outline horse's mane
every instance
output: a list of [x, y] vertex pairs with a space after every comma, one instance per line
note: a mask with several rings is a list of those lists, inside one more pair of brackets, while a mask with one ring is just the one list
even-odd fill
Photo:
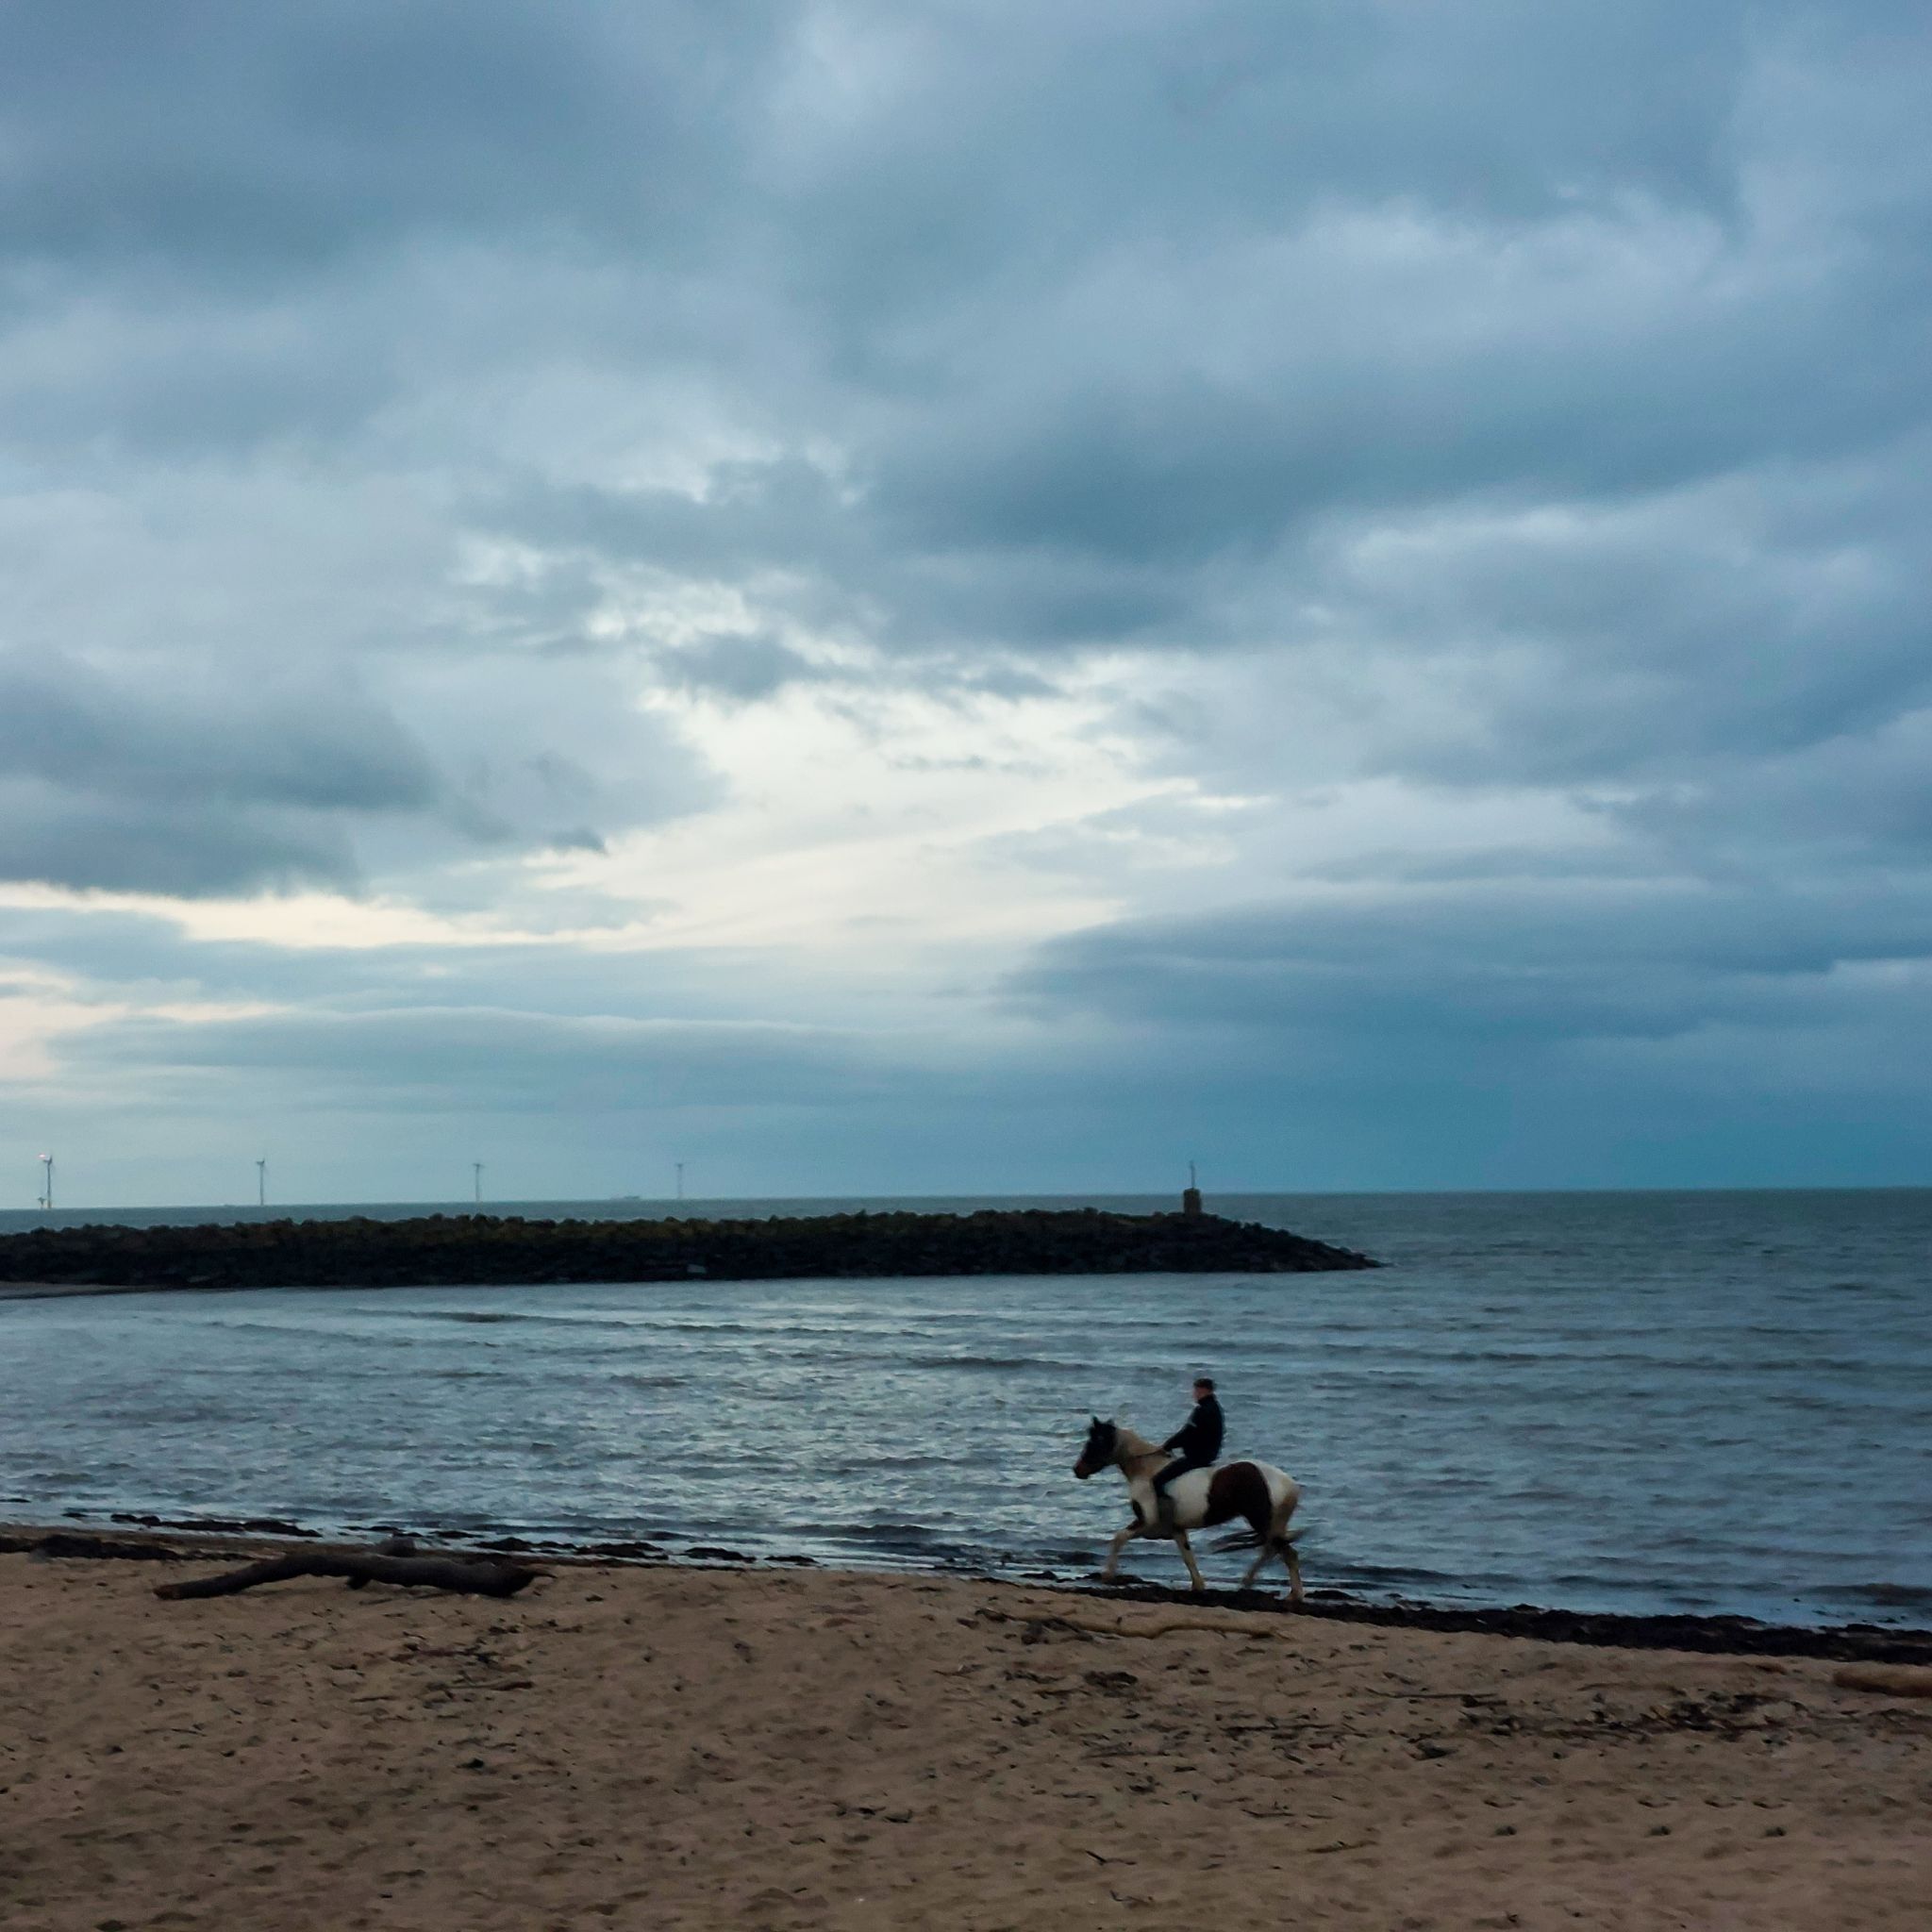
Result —
[[1163, 1455], [1167, 1453], [1124, 1424], [1116, 1423], [1116, 1454], [1125, 1458], [1132, 1459]]

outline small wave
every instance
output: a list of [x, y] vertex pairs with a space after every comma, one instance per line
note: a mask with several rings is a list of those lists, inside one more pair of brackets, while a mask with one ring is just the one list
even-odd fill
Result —
[[362, 1314], [425, 1321], [434, 1321], [475, 1325], [490, 1325], [521, 1323], [541, 1323], [557, 1318], [514, 1311], [480, 1310], [438, 1310], [395, 1308], [363, 1310]]
[[887, 1520], [869, 1523], [800, 1523], [790, 1526], [790, 1534], [808, 1538], [823, 1538], [862, 1542], [880, 1541], [899, 1546], [927, 1546], [937, 1540], [936, 1532], [927, 1524], [911, 1522]]
[[1063, 1374], [1089, 1374], [1089, 1366], [1052, 1358], [1029, 1356], [927, 1355], [908, 1357], [905, 1365], [917, 1369], [959, 1369], [978, 1371], [1008, 1371], [1036, 1369]]
[[180, 1407], [112, 1409], [105, 1408], [96, 1412], [97, 1420], [132, 1424], [143, 1430], [162, 1426], [234, 1423], [247, 1420], [246, 1411], [225, 1405], [192, 1405]]
[[665, 1326], [652, 1320], [648, 1310], [640, 1310], [635, 1314], [582, 1314], [524, 1309], [452, 1309], [372, 1307], [357, 1309], [356, 1319], [377, 1318], [469, 1325], [525, 1325], [573, 1330], [631, 1332]]
[[945, 1455], [884, 1455], [823, 1464], [823, 1474], [835, 1476], [862, 1476], [891, 1470], [907, 1470], [958, 1465], [958, 1457]]

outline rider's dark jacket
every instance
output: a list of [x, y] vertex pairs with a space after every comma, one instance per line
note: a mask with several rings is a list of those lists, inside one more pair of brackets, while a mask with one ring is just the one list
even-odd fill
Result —
[[1161, 1445], [1164, 1449], [1176, 1452], [1191, 1464], [1210, 1464], [1219, 1456], [1224, 1439], [1224, 1418], [1218, 1400], [1211, 1392], [1197, 1403], [1182, 1428]]

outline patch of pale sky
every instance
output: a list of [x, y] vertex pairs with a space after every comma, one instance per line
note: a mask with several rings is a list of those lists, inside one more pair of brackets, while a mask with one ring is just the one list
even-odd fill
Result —
[[909, 691], [861, 693], [793, 687], [760, 706], [741, 707], [668, 691], [652, 692], [645, 705], [667, 714], [725, 780], [729, 801], [718, 810], [625, 838], [610, 859], [563, 859], [558, 869], [565, 880], [670, 901], [651, 928], [650, 943], [914, 951], [962, 941], [1027, 941], [1106, 916], [1123, 903], [1117, 881], [1091, 881], [1070, 895], [1065, 883], [998, 862], [999, 841], [1076, 824], [1182, 788], [1182, 782], [1141, 773], [1125, 745], [1105, 728], [1105, 708], [1093, 696], [941, 698]]
[[131, 892], [76, 891], [48, 884], [0, 882], [0, 909], [130, 914], [163, 921], [193, 941], [251, 943], [298, 950], [434, 945], [448, 946], [527, 945], [570, 936], [522, 931], [480, 914], [442, 915], [389, 896], [360, 899], [322, 891], [274, 895], [192, 899]]
[[60, 1050], [65, 1041], [89, 1030], [128, 1019], [173, 1021], [183, 1024], [211, 1024], [267, 1016], [284, 1009], [268, 1002], [192, 1000], [175, 998], [108, 1000], [89, 995], [78, 977], [34, 972], [0, 972], [0, 1088], [29, 1089], [71, 1078]]

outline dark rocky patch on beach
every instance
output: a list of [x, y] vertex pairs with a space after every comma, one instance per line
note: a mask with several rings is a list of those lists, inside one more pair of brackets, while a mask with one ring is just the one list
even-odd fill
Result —
[[778, 1219], [549, 1221], [475, 1214], [386, 1222], [360, 1218], [137, 1228], [104, 1224], [31, 1230], [0, 1239], [0, 1282], [57, 1291], [284, 1287], [456, 1286], [688, 1280], [1161, 1273], [1295, 1273], [1364, 1269], [1380, 1265], [1361, 1254], [1268, 1226], [1200, 1214], [1027, 1209], [960, 1213], [867, 1212]]
[[1109, 1599], [1192, 1607], [1214, 1605], [1245, 1611], [1271, 1610], [1341, 1623], [1397, 1629], [1527, 1638], [1547, 1641], [1637, 1650], [1666, 1650], [1706, 1655], [1812, 1658], [1932, 1666], [1932, 1631], [1890, 1628], [1858, 1624], [1820, 1626], [1768, 1624], [1747, 1617], [1721, 1614], [1584, 1612], [1541, 1606], [1456, 1606], [1410, 1601], [1375, 1602], [1335, 1591], [1313, 1591], [1298, 1608], [1289, 1612], [1278, 1593], [1211, 1589], [1201, 1593], [1125, 1578], [1109, 1585], [1060, 1586], [1076, 1593]]

